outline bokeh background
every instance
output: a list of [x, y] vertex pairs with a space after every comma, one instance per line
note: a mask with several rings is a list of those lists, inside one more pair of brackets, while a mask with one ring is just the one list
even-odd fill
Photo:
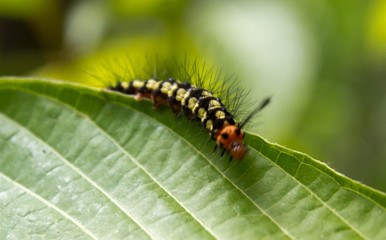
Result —
[[82, 0], [0, 0], [0, 75], [33, 76], [46, 77], [91, 84], [95, 84], [84, 69], [98, 66], [101, 60], [118, 58], [124, 55], [145, 55], [155, 52], [159, 55], [177, 56], [183, 54], [204, 59], [211, 64], [220, 67], [224, 72], [237, 75], [240, 86], [251, 90], [250, 101], [255, 102], [265, 96], [273, 96], [273, 103], [259, 115], [250, 129], [271, 141], [308, 154], [327, 163], [333, 168], [354, 179], [386, 192], [386, 7], [386, 0], [357, 0], [347, 1], [325, 0], [314, 1], [298, 0], [217, 1], [181, 0]]

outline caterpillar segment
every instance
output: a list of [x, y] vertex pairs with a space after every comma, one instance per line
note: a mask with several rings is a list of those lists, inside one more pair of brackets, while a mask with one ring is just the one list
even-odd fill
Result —
[[168, 100], [169, 106], [170, 106], [174, 114], [178, 114], [181, 110], [181, 102], [188, 89], [192, 88], [193, 86], [189, 83], [186, 82], [182, 83], [175, 81], [171, 86], [168, 92], [168, 96], [167, 94]]
[[196, 115], [193, 110], [201, 97], [203, 96], [202, 94], [205, 90], [201, 88], [190, 88], [192, 89], [188, 89], [181, 102], [183, 112], [189, 119], [194, 120], [197, 118]]
[[146, 81], [135, 80], [130, 82], [122, 82], [118, 83], [114, 86], [108, 88], [125, 94], [135, 95], [137, 100], [144, 98], [152, 99], [155, 109], [162, 105], [166, 105], [170, 106], [174, 114], [181, 112], [192, 120], [199, 120], [208, 131], [211, 136], [216, 141], [215, 152], [218, 147], [223, 149], [221, 156], [227, 151], [231, 154], [230, 160], [233, 158], [239, 161], [244, 158], [246, 151], [246, 147], [243, 142], [244, 134], [237, 123], [234, 120], [232, 114], [227, 111], [224, 105], [219, 98], [214, 97], [212, 92], [202, 88], [199, 88], [187, 82], [180, 82], [171, 78], [161, 81], [154, 79], [150, 79]]
[[162, 105], [168, 106], [169, 104], [167, 95], [168, 95], [169, 90], [171, 87], [175, 82], [175, 80], [171, 78], [168, 79], [164, 81], [158, 81], [156, 85], [155, 84], [152, 92], [151, 97], [151, 98], [153, 102], [155, 110], [156, 108], [157, 110], [159, 106]]

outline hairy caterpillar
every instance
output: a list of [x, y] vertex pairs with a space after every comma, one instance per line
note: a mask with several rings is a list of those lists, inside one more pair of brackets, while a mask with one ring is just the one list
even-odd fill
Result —
[[[239, 161], [243, 159], [246, 153], [246, 147], [243, 141], [245, 133], [241, 130], [245, 125], [255, 114], [261, 110], [270, 102], [270, 98], [264, 99], [260, 105], [246, 117], [244, 121], [237, 123], [234, 119], [233, 115], [222, 102], [220, 98], [215, 96], [213, 92], [202, 87], [199, 87], [188, 81], [181, 82], [173, 78], [166, 78], [166, 80], [159, 80], [155, 77], [144, 81], [139, 80], [125, 81], [120, 81], [108, 87], [110, 90], [119, 92], [130, 95], [135, 95], [137, 100], [144, 98], [151, 99], [156, 110], [160, 105], [170, 106], [172, 110], [175, 114], [181, 112], [191, 120], [199, 120], [208, 131], [211, 136], [216, 142], [214, 152], [218, 147], [222, 149], [221, 157], [226, 151], [231, 155], [230, 160], [233, 158]], [[227, 93], [232, 92], [232, 87], [226, 91]], [[189, 76], [187, 80], [191, 80]], [[240, 99], [232, 99], [236, 101]]]

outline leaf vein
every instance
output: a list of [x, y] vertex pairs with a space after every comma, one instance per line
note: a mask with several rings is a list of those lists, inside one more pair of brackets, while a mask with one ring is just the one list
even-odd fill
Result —
[[36, 139], [41, 143], [46, 146], [68, 166], [74, 171], [78, 174], [84, 179], [97, 189], [111, 201], [129, 217], [142, 229], [143, 229], [146, 234], [149, 235], [150, 238], [155, 239], [147, 229], [138, 222], [135, 219], [131, 214], [127, 211], [114, 199], [101, 187], [78, 168], [72, 164], [60, 154], [51, 146], [49, 145], [33, 133], [28, 129], [20, 124], [15, 120], [11, 118], [4, 114], [0, 113], [3, 116], [28, 133]]
[[[287, 172], [282, 168], [275, 162], [271, 160], [261, 152], [260, 153], [255, 150], [256, 149], [250, 148], [254, 151], [259, 154], [263, 155], [270, 161], [278, 168], [288, 175], [290, 177], [296, 182], [300, 185], [313, 196], [319, 201], [334, 214], [344, 223], [348, 226], [356, 233], [361, 237], [364, 239], [367, 239], [360, 231], [355, 229], [351, 224], [338, 213], [333, 210], [328, 204], [321, 199], [314, 193], [306, 187], [306, 186], [293, 176]], [[305, 164], [307, 163], [302, 163]]]
[[67, 213], [39, 195], [29, 189], [16, 181], [3, 174], [3, 172], [0, 172], [0, 177], [13, 184], [17, 187], [21, 189], [28, 194], [37, 199], [44, 204], [58, 212], [62, 215], [67, 219], [68, 219], [72, 222], [84, 232], [92, 238], [95, 239], [99, 239], [83, 225], [74, 218], [67, 214]]

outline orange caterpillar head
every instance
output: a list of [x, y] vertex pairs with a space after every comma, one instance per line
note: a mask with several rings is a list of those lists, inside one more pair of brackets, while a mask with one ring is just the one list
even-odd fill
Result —
[[238, 125], [227, 125], [222, 128], [216, 138], [216, 148], [218, 146], [229, 152], [232, 158], [234, 158], [239, 161], [243, 159], [246, 153], [246, 147], [244, 143], [243, 144], [244, 133], [241, 129], [253, 116], [264, 108], [270, 102], [270, 98], [265, 98], [262, 102], [258, 107], [249, 114], [243, 122]]
[[228, 151], [232, 157], [239, 161], [243, 159], [245, 155], [246, 151], [246, 148], [244, 142], [243, 144], [244, 133], [245, 132], [241, 131], [239, 127], [234, 125], [228, 125], [224, 127], [223, 127], [220, 132], [216, 140], [217, 146], [218, 146]]

